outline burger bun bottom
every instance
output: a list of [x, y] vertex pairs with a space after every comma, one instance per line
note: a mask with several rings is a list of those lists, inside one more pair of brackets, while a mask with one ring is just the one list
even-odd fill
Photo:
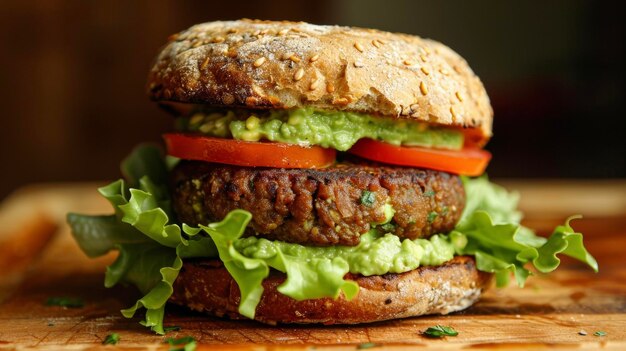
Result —
[[[379, 276], [366, 276], [347, 274], [345, 278], [357, 282], [360, 288], [357, 296], [348, 301], [342, 294], [336, 299], [326, 298], [298, 301], [278, 292], [277, 287], [285, 280], [285, 274], [272, 270], [269, 275], [263, 282], [264, 291], [256, 309], [255, 320], [269, 324], [290, 323], [356, 324], [433, 314], [445, 314], [465, 309], [478, 300], [483, 290], [487, 288], [491, 280], [491, 274], [478, 271], [473, 256], [458, 256], [439, 266], [424, 266], [408, 272], [398, 274], [390, 273]], [[229, 317], [235, 319], [245, 318], [237, 312], [240, 299], [239, 287], [220, 261], [215, 259], [209, 260], [204, 259], [185, 262], [174, 285], [174, 291], [170, 301], [175, 304], [186, 306], [193, 310], [220, 317]]]

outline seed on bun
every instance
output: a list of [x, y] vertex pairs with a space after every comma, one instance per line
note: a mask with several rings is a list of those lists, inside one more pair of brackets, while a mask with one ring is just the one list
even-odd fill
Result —
[[157, 58], [149, 74], [148, 83], [149, 96], [155, 101], [205, 104], [226, 107], [241, 107], [255, 109], [290, 109], [304, 107], [312, 107], [317, 109], [350, 111], [473, 129], [477, 143], [484, 144], [491, 135], [493, 113], [484, 86], [463, 58], [446, 46], [436, 41], [415, 36], [351, 27], [314, 25], [301, 22], [281, 22], [250, 20], [222, 21], [199, 24], [172, 36]]

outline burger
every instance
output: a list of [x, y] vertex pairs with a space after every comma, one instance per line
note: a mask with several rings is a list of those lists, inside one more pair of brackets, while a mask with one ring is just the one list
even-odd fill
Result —
[[135, 285], [142, 294], [134, 305], [121, 311], [126, 318], [145, 308], [144, 325], [162, 334], [165, 303], [169, 302], [220, 317], [247, 318], [270, 324], [283, 323], [354, 324], [462, 310], [476, 302], [495, 276], [496, 284], [504, 287], [512, 275], [521, 287], [532, 271], [550, 272], [559, 265], [558, 253], [573, 257], [597, 270], [597, 263], [583, 246], [582, 235], [571, 228], [569, 219], [547, 239], [520, 225], [521, 214], [516, 210], [517, 195], [489, 182], [483, 173], [492, 155], [482, 149], [491, 136], [493, 114], [483, 84], [459, 55], [439, 42], [414, 36], [367, 29], [288, 22], [242, 20], [203, 23], [171, 36], [148, 74], [147, 95], [175, 117], [174, 132], [164, 134], [165, 157], [155, 145], [140, 145], [122, 163], [123, 178], [98, 190], [114, 207], [114, 214], [101, 216], [67, 215], [75, 239], [86, 254], [94, 258], [113, 250], [120, 254], [106, 270], [105, 286], [122, 283]]

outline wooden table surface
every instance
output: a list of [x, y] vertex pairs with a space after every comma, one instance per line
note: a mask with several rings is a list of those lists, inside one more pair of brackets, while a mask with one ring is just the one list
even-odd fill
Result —
[[[431, 316], [355, 326], [268, 326], [249, 321], [233, 321], [203, 316], [172, 306], [167, 307], [166, 325], [179, 325], [183, 330], [169, 333], [168, 337], [193, 336], [198, 342], [198, 350], [326, 350], [354, 350], [364, 343], [375, 343], [377, 349], [533, 349], [555, 348], [564, 349], [603, 349], [626, 350], [626, 239], [626, 181], [582, 182], [506, 182], [507, 187], [520, 189], [522, 196], [521, 208], [528, 214], [524, 222], [544, 234], [570, 214], [583, 213], [586, 217], [573, 223], [574, 227], [585, 234], [586, 245], [600, 263], [600, 273], [596, 274], [573, 261], [564, 259], [562, 269], [549, 276], [535, 276], [529, 280], [526, 288], [490, 289], [478, 303], [464, 312], [443, 316]], [[90, 213], [110, 213], [110, 206], [95, 192], [96, 183], [38, 185], [20, 189], [3, 201], [0, 207], [0, 349], [95, 350], [112, 348], [100, 345], [106, 335], [115, 332], [121, 337], [118, 347], [125, 350], [145, 349], [168, 350], [163, 338], [138, 325], [138, 318], [127, 320], [118, 311], [132, 304], [137, 296], [132, 288], [117, 287], [110, 289], [103, 288], [103, 269], [114, 257], [114, 254], [93, 261], [85, 257], [72, 240], [63, 218], [68, 210]], [[423, 338], [419, 332], [438, 324], [453, 326], [459, 332], [459, 336], [436, 340]], [[86, 304], [81, 308], [66, 308], [44, 305], [51, 296], [78, 297]], [[605, 331], [607, 336], [593, 336], [594, 331]]]

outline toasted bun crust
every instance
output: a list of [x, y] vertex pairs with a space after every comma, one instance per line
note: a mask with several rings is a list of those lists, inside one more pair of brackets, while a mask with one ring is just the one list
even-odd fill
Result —
[[151, 98], [158, 101], [192, 103], [234, 107], [286, 109], [306, 106], [327, 110], [341, 110], [417, 120], [444, 125], [464, 127], [475, 129], [473, 135], [485, 141], [491, 136], [492, 110], [484, 87], [463, 58], [441, 43], [416, 36], [349, 27], [312, 25], [307, 23], [240, 20], [199, 24], [172, 36], [157, 58], [149, 74], [148, 91]]
[[[269, 324], [284, 323], [306, 323], [347, 324], [364, 323], [431, 314], [444, 314], [465, 309], [478, 300], [483, 289], [487, 288], [492, 275], [477, 270], [474, 259], [468, 256], [458, 256], [442, 265], [434, 267], [422, 267], [406, 273], [367, 277], [348, 275], [347, 279], [355, 280], [360, 286], [359, 294], [349, 302], [341, 295], [335, 300], [328, 298], [298, 301], [279, 293], [276, 289], [285, 279], [284, 274], [274, 271], [270, 275], [263, 283], [264, 291], [256, 311], [255, 320]], [[177, 304], [187, 306], [191, 309], [222, 317], [244, 318], [236, 312], [240, 299], [238, 286], [218, 259], [185, 263], [174, 285], [174, 292], [170, 300]]]

